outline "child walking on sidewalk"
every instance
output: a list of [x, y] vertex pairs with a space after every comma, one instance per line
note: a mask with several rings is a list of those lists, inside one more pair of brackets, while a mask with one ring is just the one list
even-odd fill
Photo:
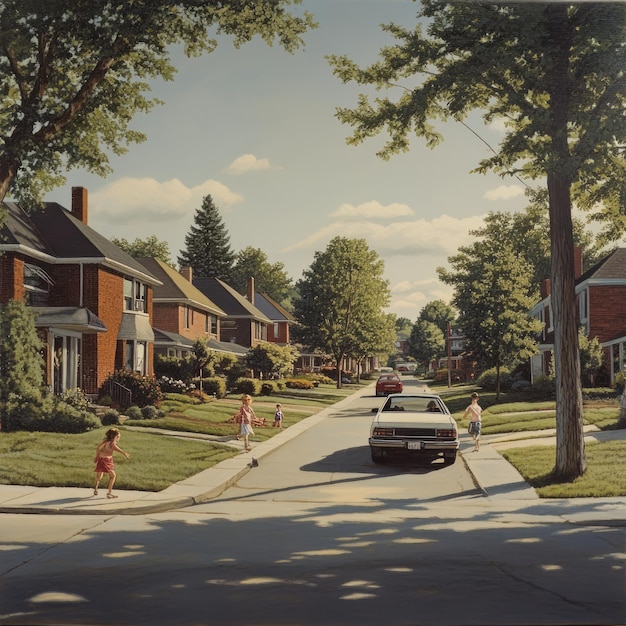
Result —
[[113, 495], [112, 491], [116, 478], [116, 474], [114, 466], [113, 455], [114, 451], [121, 453], [128, 459], [130, 455], [120, 448], [118, 444], [121, 434], [117, 428], [112, 428], [107, 431], [103, 440], [97, 447], [94, 461], [96, 465], [95, 469], [96, 475], [94, 490], [94, 495], [98, 495], [99, 484], [105, 472], [109, 477], [107, 498], [117, 498], [117, 495]]

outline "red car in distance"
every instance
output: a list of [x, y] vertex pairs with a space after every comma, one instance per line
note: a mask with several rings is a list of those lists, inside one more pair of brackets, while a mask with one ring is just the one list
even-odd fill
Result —
[[391, 393], [402, 393], [403, 389], [403, 384], [399, 377], [395, 373], [389, 374], [382, 374], [378, 379], [376, 383], [376, 396], [386, 396]]

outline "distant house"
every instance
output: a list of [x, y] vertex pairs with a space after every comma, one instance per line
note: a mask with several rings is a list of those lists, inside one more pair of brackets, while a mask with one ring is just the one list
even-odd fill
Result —
[[267, 335], [267, 341], [284, 345], [290, 344], [290, 328], [295, 322], [295, 318], [279, 304], [277, 303], [266, 293], [255, 292], [253, 304], [259, 310], [270, 320]]
[[[577, 321], [591, 340], [596, 336], [605, 351], [608, 378], [610, 383], [614, 383], [615, 375], [626, 368], [626, 248], [618, 248], [583, 274], [582, 269], [582, 254], [580, 248], [575, 249], [575, 291], [577, 303]], [[554, 344], [554, 332], [550, 280], [545, 280], [541, 287], [541, 301], [531, 310], [531, 314], [543, 322], [543, 329], [539, 337], [540, 353], [531, 360], [532, 377], [548, 373]]]
[[161, 284], [154, 289], [153, 300], [153, 325], [155, 333], [155, 353], [165, 356], [183, 356], [189, 352], [195, 339], [200, 338], [219, 340], [221, 320], [227, 316], [225, 312], [192, 284], [192, 268], [184, 268], [179, 272], [161, 260], [147, 257], [141, 257], [136, 259], [149, 271], [160, 280]]
[[71, 388], [80, 388], [86, 393], [95, 395], [109, 374], [120, 369], [130, 369], [151, 377], [153, 373], [154, 334], [152, 328], [152, 289], [161, 282], [140, 263], [88, 226], [88, 191], [81, 187], [73, 187], [71, 212], [56, 203], [46, 203], [44, 209], [28, 213], [17, 204], [9, 202], [3, 203], [8, 215], [0, 231], [0, 302], [5, 303], [12, 299], [25, 302], [36, 314], [36, 326], [44, 344], [45, 381], [56, 394]]
[[232, 342], [248, 348], [254, 347], [259, 344], [268, 341], [268, 328], [273, 322], [254, 305], [254, 287], [252, 281], [248, 289], [248, 298], [241, 295], [233, 288], [220, 279], [214, 278], [193, 278], [193, 285], [214, 302], [227, 316], [221, 320], [220, 331], [220, 341], [225, 342]]

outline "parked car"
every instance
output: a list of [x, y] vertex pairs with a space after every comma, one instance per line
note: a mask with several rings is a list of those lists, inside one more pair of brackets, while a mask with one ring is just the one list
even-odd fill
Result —
[[390, 394], [378, 410], [371, 424], [369, 442], [372, 460], [376, 463], [384, 462], [393, 455], [413, 459], [433, 460], [442, 457], [445, 465], [455, 463], [459, 444], [457, 424], [446, 405], [439, 396], [432, 394]]
[[399, 365], [397, 368], [398, 371], [401, 372], [408, 372], [409, 370], [408, 366], [404, 365]]
[[384, 374], [379, 377], [376, 383], [376, 396], [386, 396], [391, 393], [402, 393], [403, 389], [403, 383], [397, 375], [392, 373], [393, 374]]

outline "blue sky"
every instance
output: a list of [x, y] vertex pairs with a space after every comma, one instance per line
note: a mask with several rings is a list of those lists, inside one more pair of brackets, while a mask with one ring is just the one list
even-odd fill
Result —
[[[301, 6], [313, 13], [320, 27], [305, 35], [306, 48], [292, 55], [257, 41], [236, 50], [229, 41], [222, 41], [215, 52], [196, 60], [174, 55], [178, 72], [173, 82], [155, 81], [152, 94], [165, 102], [146, 116], [138, 116], [131, 125], [149, 136], [147, 142], [131, 146], [126, 155], [110, 158], [114, 173], [104, 179], [79, 171], [68, 172], [68, 184], [46, 197], [69, 208], [72, 185], [89, 189], [89, 224], [105, 236], [132, 240], [153, 235], [167, 242], [175, 262], [204, 195], [211, 194], [221, 214], [235, 252], [249, 246], [262, 249], [272, 263], [280, 261], [294, 281], [311, 265], [316, 251], [322, 251], [336, 235], [363, 238], [383, 258], [392, 293], [391, 312], [415, 320], [423, 305], [435, 299], [449, 300], [452, 291], [438, 281], [436, 270], [468, 240], [468, 230], [479, 227], [487, 212], [519, 210], [526, 206], [522, 184], [515, 180], [469, 173], [487, 153], [487, 147], [459, 123], [442, 125], [445, 141], [433, 151], [415, 137], [411, 151], [385, 162], [374, 155], [384, 139], [380, 137], [355, 147], [345, 144], [350, 128], [341, 125], [334, 115], [337, 106], [354, 106], [359, 89], [336, 80], [324, 55], [344, 53], [362, 65], [376, 61], [380, 47], [394, 43], [379, 24], [391, 22], [413, 27], [419, 6], [408, 0], [305, 0]], [[503, 136], [501, 129], [484, 127], [478, 114], [468, 122], [495, 148]]]

